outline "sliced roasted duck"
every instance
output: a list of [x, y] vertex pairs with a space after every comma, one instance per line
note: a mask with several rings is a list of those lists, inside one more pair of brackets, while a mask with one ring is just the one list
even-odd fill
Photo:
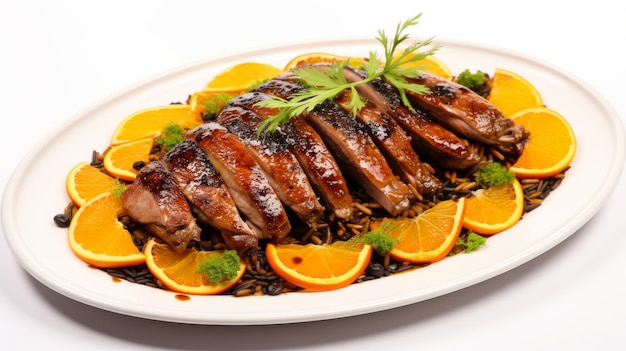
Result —
[[247, 99], [246, 95], [236, 97], [223, 108], [216, 118], [215, 121], [226, 128], [229, 132], [237, 136], [248, 149], [265, 173], [270, 184], [284, 205], [291, 209], [303, 222], [311, 227], [315, 226], [318, 220], [323, 214], [324, 208], [320, 203], [306, 175], [295, 156], [289, 149], [284, 135], [278, 132], [265, 132], [261, 134], [258, 132], [263, 119], [253, 112], [238, 106], [238, 101]]
[[[345, 219], [350, 218], [352, 211], [352, 204], [353, 200], [347, 186], [347, 182], [335, 159], [327, 148], [321, 136], [302, 117], [296, 117], [279, 127], [278, 131], [284, 135], [289, 148], [296, 156], [308, 177], [311, 184], [326, 206], [333, 211], [337, 217]], [[247, 99], [237, 101], [243, 106], [252, 110], [265, 120], [279, 112], [275, 109], [265, 108], [258, 105], [258, 101], [269, 99], [269, 95], [285, 98], [303, 88], [301, 86], [286, 81], [274, 79], [257, 87], [256, 92]]]
[[235, 135], [228, 132], [226, 128], [214, 122], [208, 122], [188, 132], [186, 136], [189, 140], [193, 140], [205, 153], [222, 177], [236, 205], [249, 222], [250, 227], [257, 232], [259, 239], [269, 238], [275, 240], [281, 240], [291, 231], [291, 225], [283, 206], [260, 166], [250, 154], [247, 148]]
[[431, 90], [430, 94], [417, 94], [408, 92], [407, 95], [412, 103], [428, 111], [430, 115], [440, 123], [456, 133], [465, 137], [494, 147], [502, 152], [516, 156], [521, 154], [529, 134], [522, 126], [514, 124], [512, 120], [506, 117], [490, 102], [467, 87], [450, 81], [436, 75], [424, 72], [420, 72], [416, 78], [406, 78], [410, 82], [423, 85]]
[[193, 212], [199, 222], [205, 223], [220, 231], [226, 247], [235, 250], [241, 255], [258, 250], [258, 236], [243, 220], [220, 175], [203, 151], [193, 141], [185, 140], [164, 155], [163, 160], [190, 204]]
[[144, 166], [138, 174], [135, 181], [127, 186], [126, 190], [121, 197], [123, 207], [134, 221], [144, 226], [147, 231], [160, 238], [177, 251], [181, 251], [187, 248], [192, 241], [200, 241], [201, 229], [197, 224], [186, 198], [170, 172], [165, 168], [161, 162], [155, 161]]
[[[430, 172], [428, 168], [422, 163], [412, 146], [411, 139], [392, 117], [382, 109], [368, 101], [365, 105], [356, 115], [357, 119], [363, 123], [367, 128], [372, 138], [384, 154], [390, 165], [403, 181], [412, 186], [422, 195], [430, 196], [438, 192], [441, 188], [442, 182]], [[335, 98], [335, 102], [347, 112], [351, 113], [351, 107], [349, 106], [351, 91], [347, 89]]]

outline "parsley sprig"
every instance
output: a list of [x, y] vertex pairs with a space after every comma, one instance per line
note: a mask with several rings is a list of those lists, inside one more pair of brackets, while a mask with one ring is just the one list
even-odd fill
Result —
[[400, 50], [400, 47], [409, 39], [409, 35], [405, 33], [407, 29], [418, 24], [422, 13], [398, 24], [394, 35], [391, 39], [384, 30], [379, 30], [376, 39], [383, 47], [383, 60], [377, 51], [370, 51], [368, 63], [362, 65], [367, 75], [366, 79], [356, 82], [349, 82], [342, 73], [350, 60], [322, 67], [315, 67], [307, 66], [294, 69], [293, 73], [301, 79], [303, 83], [308, 89], [295, 93], [287, 99], [282, 99], [277, 97], [259, 102], [261, 106], [279, 109], [279, 113], [263, 122], [260, 127], [260, 131], [269, 131], [277, 129], [281, 123], [287, 122], [291, 118], [307, 112], [311, 112], [317, 105], [327, 100], [331, 100], [348, 88], [351, 92], [351, 99], [349, 105], [354, 115], [365, 106], [365, 101], [357, 92], [356, 87], [370, 82], [378, 78], [382, 78], [386, 80], [397, 88], [404, 104], [408, 107], [412, 108], [406, 95], [407, 91], [422, 94], [429, 93], [428, 89], [422, 85], [408, 82], [407, 78], [417, 77], [420, 67], [405, 67], [406, 64], [418, 61], [433, 54], [438, 50], [438, 46], [419, 52], [424, 48], [432, 44], [432, 38], [422, 41], [415, 41]]

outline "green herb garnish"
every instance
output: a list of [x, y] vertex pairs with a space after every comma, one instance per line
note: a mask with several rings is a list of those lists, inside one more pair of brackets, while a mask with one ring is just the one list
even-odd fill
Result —
[[179, 125], [171, 121], [162, 131], [160, 136], [156, 138], [156, 142], [164, 147], [165, 151], [168, 151], [172, 149], [181, 142], [183, 141], [184, 137], [185, 130]]
[[480, 235], [473, 232], [474, 231], [469, 231], [467, 236], [458, 238], [456, 245], [463, 248], [463, 252], [468, 253], [475, 250], [486, 244], [486, 238]]
[[384, 256], [393, 249], [393, 247], [400, 241], [391, 237], [388, 233], [384, 232], [385, 222], [380, 227], [363, 235], [362, 237], [363, 243], [370, 244], [377, 254]]
[[227, 102], [231, 100], [235, 95], [222, 92], [206, 101], [204, 107], [205, 105], [205, 113], [210, 116], [216, 116], [220, 112]]
[[216, 254], [205, 260], [201, 261], [197, 271], [200, 274], [205, 274], [208, 281], [212, 284], [217, 284], [225, 279], [230, 280], [236, 277], [240, 268], [240, 259], [235, 250], [227, 250], [222, 254]]
[[399, 47], [410, 37], [403, 31], [412, 26], [417, 25], [421, 14], [418, 15], [398, 24], [393, 39], [389, 38], [384, 30], [379, 30], [377, 39], [382, 45], [384, 50], [383, 57], [384, 63], [381, 67], [381, 59], [376, 51], [370, 51], [368, 63], [363, 65], [363, 69], [368, 73], [366, 78], [357, 82], [348, 82], [343, 73], [343, 69], [347, 66], [348, 60], [325, 67], [307, 67], [297, 68], [292, 71], [303, 80], [303, 84], [309, 89], [293, 94], [287, 99], [274, 98], [259, 102], [261, 106], [281, 109], [278, 114], [263, 121], [259, 131], [274, 130], [282, 123], [305, 112], [310, 112], [319, 104], [326, 100], [331, 100], [348, 88], [351, 92], [351, 100], [349, 105], [354, 115], [365, 105], [365, 101], [357, 92], [356, 87], [370, 82], [378, 78], [383, 78], [396, 87], [405, 105], [412, 109], [411, 105], [406, 95], [407, 91], [423, 94], [429, 92], [428, 88], [418, 84], [410, 83], [405, 79], [416, 77], [420, 71], [414, 67], [401, 67], [408, 63], [420, 60], [435, 53], [438, 47], [434, 47], [422, 52], [417, 51], [432, 43], [432, 38], [422, 41], [415, 41], [400, 51]]
[[506, 184], [511, 184], [515, 178], [515, 174], [512, 172], [506, 169], [506, 167], [496, 162], [491, 162], [479, 168], [475, 174], [474, 174], [476, 182], [481, 186], [486, 188], [488, 187]]
[[477, 89], [485, 84], [486, 80], [484, 73], [477, 71], [473, 74], [468, 68], [460, 73], [457, 79], [458, 83], [470, 89]]
[[120, 199], [122, 194], [125, 192], [126, 188], [126, 184], [120, 181], [119, 178], [116, 178], [115, 181], [115, 185], [114, 185], [112, 190], [112, 194], [116, 199]]

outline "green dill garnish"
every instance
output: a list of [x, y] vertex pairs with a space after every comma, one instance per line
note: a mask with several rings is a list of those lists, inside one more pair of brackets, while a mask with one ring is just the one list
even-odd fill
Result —
[[481, 186], [487, 188], [492, 186], [496, 186], [506, 184], [510, 184], [514, 182], [515, 174], [499, 163], [495, 162], [491, 162], [479, 168], [474, 175], [477, 183]]
[[116, 199], [120, 199], [122, 194], [125, 192], [126, 188], [126, 184], [122, 182], [117, 178], [115, 180], [115, 185], [114, 185], [112, 190], [112, 194]]
[[384, 51], [382, 61], [376, 51], [370, 51], [368, 63], [362, 65], [367, 74], [366, 78], [357, 82], [348, 82], [343, 73], [343, 69], [347, 66], [348, 60], [322, 68], [316, 67], [303, 67], [292, 70], [303, 82], [308, 89], [294, 94], [287, 99], [274, 98], [259, 102], [261, 106], [280, 109], [279, 113], [274, 116], [263, 121], [259, 129], [261, 131], [274, 130], [282, 123], [287, 122], [290, 118], [312, 110], [319, 104], [326, 100], [331, 100], [348, 88], [351, 92], [351, 100], [349, 105], [354, 115], [365, 105], [365, 101], [357, 92], [356, 87], [370, 82], [378, 78], [383, 78], [397, 88], [404, 104], [413, 109], [406, 95], [407, 91], [422, 94], [430, 92], [427, 88], [418, 84], [410, 83], [405, 79], [416, 77], [420, 71], [414, 67], [401, 67], [408, 63], [420, 60], [435, 53], [438, 47], [434, 47], [422, 52], [418, 51], [432, 43], [432, 37], [422, 42], [416, 41], [400, 50], [399, 48], [410, 36], [403, 31], [412, 26], [417, 25], [422, 14], [418, 14], [402, 23], [398, 23], [395, 34], [392, 39], [388, 37], [384, 30], [379, 30], [377, 40], [382, 44]]
[[227, 250], [222, 254], [216, 254], [200, 262], [197, 273], [205, 275], [208, 281], [212, 284], [217, 284], [225, 279], [230, 280], [236, 277], [240, 268], [240, 259], [235, 250]]
[[204, 107], [205, 105], [205, 113], [210, 116], [216, 116], [220, 112], [227, 102], [231, 100], [235, 95], [222, 92], [206, 101]]
[[394, 246], [398, 243], [398, 239], [392, 238], [389, 234], [384, 232], [385, 223], [383, 223], [380, 227], [363, 235], [362, 237], [363, 243], [370, 244], [377, 254], [383, 256], [392, 250]]
[[470, 89], [477, 89], [485, 84], [486, 80], [484, 73], [477, 71], [473, 73], [468, 69], [466, 69], [460, 73], [457, 79], [458, 83]]
[[164, 147], [165, 151], [168, 151], [172, 149], [181, 142], [183, 141], [185, 132], [183, 128], [179, 125], [171, 121], [162, 131], [160, 136], [156, 138], [156, 142]]
[[458, 238], [456, 245], [462, 248], [464, 253], [468, 253], [476, 250], [482, 246], [486, 244], [486, 238], [470, 230], [467, 235], [467, 236]]

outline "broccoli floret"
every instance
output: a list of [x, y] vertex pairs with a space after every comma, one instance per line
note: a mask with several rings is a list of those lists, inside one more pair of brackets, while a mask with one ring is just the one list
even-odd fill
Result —
[[458, 83], [465, 86], [470, 89], [474, 90], [484, 85], [486, 81], [484, 73], [477, 71], [473, 74], [468, 68], [460, 73], [457, 79]]
[[486, 244], [486, 238], [480, 235], [473, 232], [474, 231], [469, 231], [466, 237], [459, 237], [457, 241], [456, 246], [463, 247], [463, 252], [468, 253], [477, 249], [482, 246]]
[[197, 273], [206, 275], [208, 281], [213, 284], [216, 284], [225, 279], [231, 280], [236, 277], [240, 268], [240, 259], [235, 250], [226, 250], [222, 255], [216, 254], [200, 262]]
[[474, 175], [476, 181], [480, 186], [484, 187], [488, 187], [506, 184], [511, 184], [515, 177], [514, 173], [506, 169], [506, 167], [496, 162], [491, 162], [479, 168]]
[[371, 244], [376, 253], [382, 256], [386, 255], [387, 252], [391, 251], [398, 240], [393, 238], [382, 230], [383, 225], [375, 231], [371, 231], [362, 236], [362, 240], [367, 244]]
[[156, 138], [156, 142], [164, 147], [165, 151], [168, 151], [172, 149], [181, 142], [183, 141], [185, 132], [183, 128], [179, 125], [171, 121], [163, 130], [160, 136]]

